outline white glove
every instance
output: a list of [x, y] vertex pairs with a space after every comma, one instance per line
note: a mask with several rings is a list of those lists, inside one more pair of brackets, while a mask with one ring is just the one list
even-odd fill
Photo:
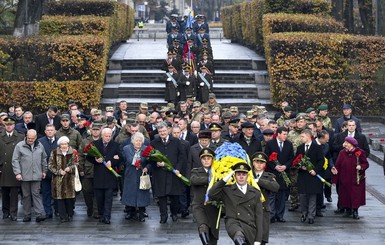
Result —
[[197, 73], [198, 74], [196, 70], [194, 72], [195, 77], [197, 77]]
[[202, 82], [201, 81], [200, 86], [204, 86], [204, 83]]
[[172, 81], [172, 79], [171, 78], [167, 78], [167, 81]]
[[254, 245], [260, 245], [262, 243], [258, 242], [254, 242]]
[[177, 92], [177, 96], [180, 96], [180, 92]]
[[189, 80], [188, 82], [187, 80], [186, 85], [189, 86], [190, 84]]
[[228, 182], [232, 177], [235, 172], [236, 171], [231, 171], [228, 175], [223, 178], [224, 183], [225, 182]]

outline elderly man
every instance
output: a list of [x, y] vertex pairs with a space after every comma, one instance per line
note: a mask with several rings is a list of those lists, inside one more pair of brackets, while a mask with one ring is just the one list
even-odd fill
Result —
[[47, 155], [43, 146], [37, 139], [37, 134], [36, 130], [30, 129], [27, 132], [25, 141], [22, 141], [17, 144], [13, 153], [12, 162], [13, 171], [18, 181], [21, 181], [21, 184], [24, 214], [23, 222], [31, 222], [31, 213], [32, 204], [31, 199], [33, 202], [34, 211], [37, 215], [36, 222], [45, 221], [45, 213], [42, 201], [41, 188], [41, 181], [45, 178], [47, 170]]
[[15, 175], [13, 172], [12, 163], [12, 155], [14, 150], [17, 143], [23, 140], [23, 136], [19, 134], [14, 130], [15, 126], [15, 121], [12, 117], [8, 117], [4, 119], [5, 130], [0, 133], [0, 184], [2, 196], [2, 205], [3, 219], [9, 218], [13, 221], [17, 221], [18, 201], [18, 195], [20, 186], [20, 182], [16, 180]]
[[[17, 123], [15, 126], [15, 130], [19, 133], [25, 135], [30, 126], [31, 128], [33, 120], [33, 115], [30, 111], [26, 111], [23, 115], [23, 122]], [[34, 125], [33, 127], [35, 127]]]
[[252, 156], [255, 152], [263, 150], [262, 149], [261, 140], [258, 139], [254, 134], [254, 127], [256, 126], [248, 122], [246, 122], [241, 125], [242, 130], [241, 134], [235, 137], [230, 141], [233, 143], [239, 143], [249, 156]]

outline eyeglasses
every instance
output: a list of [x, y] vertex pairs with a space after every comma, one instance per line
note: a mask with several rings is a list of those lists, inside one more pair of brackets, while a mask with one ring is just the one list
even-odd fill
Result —
[[145, 123], [145, 121], [138, 121], [138, 123]]

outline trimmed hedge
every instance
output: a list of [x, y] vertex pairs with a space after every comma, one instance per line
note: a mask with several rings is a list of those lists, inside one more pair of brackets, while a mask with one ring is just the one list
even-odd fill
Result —
[[[365, 79], [372, 80], [379, 71], [385, 67], [385, 38], [379, 37], [373, 37], [355, 36], [342, 34], [324, 33], [278, 33], [272, 34], [266, 37], [267, 45], [266, 49], [268, 54], [267, 61], [269, 72], [272, 97], [276, 103], [282, 98], [286, 98], [291, 95], [287, 92], [287, 84], [282, 81], [296, 81], [300, 80], [311, 81], [317, 81], [321, 83], [325, 80], [347, 80], [345, 81]], [[301, 97], [305, 100], [311, 100], [315, 93], [304, 86]], [[346, 94], [349, 87], [342, 86], [344, 90], [335, 90], [334, 92], [341, 95]], [[369, 97], [376, 98], [376, 94], [368, 94]], [[319, 97], [321, 101], [328, 97]], [[342, 103], [340, 99], [337, 103]], [[337, 85], [336, 89], [341, 88]]]
[[88, 108], [92, 106], [99, 106], [99, 102], [102, 90], [102, 85], [96, 81], [68, 81], [64, 82], [52, 81], [41, 81], [27, 82], [14, 81], [10, 82], [0, 82], [0, 101], [4, 104], [19, 104], [36, 112], [45, 111], [49, 105], [57, 105], [61, 110], [66, 110], [66, 103], [69, 98], [79, 102], [84, 106]]
[[103, 83], [106, 70], [109, 47], [106, 44], [105, 38], [94, 36], [38, 36], [30, 38], [22, 39], [12, 38], [0, 39], [0, 50], [11, 57], [3, 65], [7, 67], [1, 71], [0, 77], [6, 81], [31, 81], [33, 80], [46, 81], [51, 79], [59, 81], [65, 81], [76, 80], [85, 81], [89, 80]]
[[253, 0], [253, 1], [225, 7], [221, 9], [221, 16], [223, 24], [224, 36], [234, 42], [238, 42], [246, 45], [252, 48], [255, 48], [257, 52], [263, 52], [262, 17], [265, 14], [277, 12], [307, 14], [316, 14], [324, 16], [330, 14], [331, 6], [328, 0], [277, 0]]

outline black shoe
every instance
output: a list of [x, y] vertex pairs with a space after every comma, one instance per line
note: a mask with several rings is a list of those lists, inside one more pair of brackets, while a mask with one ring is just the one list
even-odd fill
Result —
[[53, 214], [46, 214], [45, 218], [48, 219], [52, 219], [53, 218]]
[[310, 218], [309, 217], [308, 223], [310, 224], [314, 224], [314, 219]]
[[301, 221], [303, 224], [306, 220], [306, 217], [307, 216], [303, 215], [301, 217]]
[[23, 220], [23, 222], [31, 222], [31, 217], [24, 217]]
[[298, 210], [298, 206], [293, 206], [289, 208], [288, 211], [292, 212], [296, 210], [297, 208]]
[[199, 234], [200, 240], [201, 238], [202, 245], [209, 245], [210, 243], [208, 234], [205, 232], [200, 232]]
[[286, 222], [286, 220], [282, 218], [277, 218], [277, 222], [284, 223]]
[[345, 214], [344, 213], [343, 217], [350, 217], [352, 214], [352, 210], [350, 209], [346, 209]]
[[93, 212], [93, 210], [87, 209], [87, 216], [90, 217], [92, 216]]
[[3, 213], [3, 219], [7, 219], [11, 216], [10, 215], [9, 213], [5, 213], [4, 215]]
[[105, 224], [111, 224], [110, 219], [109, 218], [105, 218], [103, 222]]
[[36, 218], [36, 222], [38, 223], [45, 220], [45, 217], [39, 216], [37, 217]]
[[237, 237], [234, 239], [234, 243], [237, 245], [247, 245], [247, 244], [243, 237]]
[[130, 220], [134, 219], [134, 214], [131, 212], [127, 213], [127, 215], [125, 217], [125, 219]]
[[322, 209], [326, 209], [326, 205], [322, 205], [321, 208]]
[[17, 221], [17, 216], [15, 216], [11, 215], [10, 218], [11, 221]]
[[145, 217], [143, 215], [139, 215], [138, 220], [140, 222], [145, 222]]
[[317, 211], [319, 212], [316, 212], [316, 216], [319, 217], [324, 217], [324, 216], [321, 211]]
[[60, 222], [63, 223], [68, 222], [68, 219], [66, 218], [60, 218]]
[[162, 217], [161, 215], [160, 223], [163, 224], [167, 223], [167, 219], [168, 219], [167, 215], [163, 215]]
[[55, 217], [59, 217], [60, 216], [59, 212], [55, 211], [54, 213]]
[[353, 212], [353, 219], [358, 219], [356, 220], [360, 219], [359, 214], [358, 216], [358, 212], [359, 211], [355, 210]]
[[189, 216], [189, 211], [187, 210], [185, 210], [181, 212], [181, 217], [183, 218], [187, 218], [185, 217]]
[[148, 218], [148, 214], [145, 212], [143, 212], [143, 216], [146, 218]]
[[72, 222], [73, 218], [72, 216], [69, 216], [68, 219], [69, 222]]
[[275, 218], [271, 218], [270, 221], [270, 223], [275, 223], [276, 221], [276, 219]]
[[325, 198], [328, 200], [326, 201], [331, 203], [332, 202], [332, 198], [330, 197]]
[[100, 215], [96, 213], [94, 213], [93, 216], [94, 219], [100, 219]]
[[176, 222], [178, 220], [178, 216], [174, 214], [172, 214], [171, 217], [173, 222]]

